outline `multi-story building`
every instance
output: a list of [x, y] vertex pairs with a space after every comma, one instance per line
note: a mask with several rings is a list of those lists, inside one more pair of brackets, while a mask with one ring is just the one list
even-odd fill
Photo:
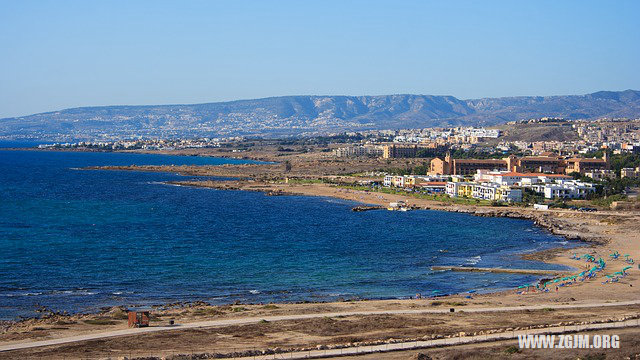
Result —
[[417, 153], [419, 149], [418, 145], [404, 145], [393, 144], [389, 145], [383, 145], [383, 158], [387, 159], [392, 158], [407, 158], [416, 157]]
[[558, 174], [576, 172], [583, 174], [589, 171], [604, 169], [608, 169], [608, 159], [606, 154], [602, 159], [576, 158], [565, 160], [550, 153], [546, 153], [539, 156], [532, 156], [520, 158], [513, 155], [502, 159], [453, 159], [447, 154], [444, 159], [436, 158], [432, 159], [430, 165], [429, 174], [442, 174], [471, 175], [476, 174], [477, 170], [495, 170], [519, 172], [527, 172], [551, 174]]
[[521, 202], [523, 193], [521, 188], [515, 188], [507, 186], [501, 186], [496, 189], [496, 200], [506, 202]]
[[448, 174], [453, 175], [474, 175], [479, 169], [492, 170], [507, 170], [508, 165], [506, 160], [496, 159], [452, 159], [448, 153], [444, 159], [436, 158], [432, 159], [430, 163], [430, 169], [429, 174], [432, 175]]
[[545, 198], [550, 199], [560, 198], [569, 199], [575, 199], [584, 198], [588, 195], [595, 192], [595, 188], [593, 184], [581, 182], [574, 180], [561, 180], [556, 183], [550, 184], [546, 184], [544, 187], [544, 194]]
[[337, 157], [383, 157], [383, 148], [380, 146], [355, 146], [353, 147], [342, 147], [334, 150], [333, 154]]
[[446, 185], [446, 193], [452, 197], [463, 197], [494, 201], [511, 202], [522, 202], [522, 191], [521, 189], [494, 183], [481, 183], [459, 182], [448, 182]]
[[640, 167], [636, 167], [638, 168], [622, 168], [621, 171], [621, 178], [636, 178], [640, 177]]
[[543, 154], [540, 156], [528, 156], [517, 160], [517, 168], [510, 168], [510, 170], [515, 170], [523, 172], [555, 173], [564, 173], [564, 163], [563, 159], [552, 154]]
[[601, 169], [599, 170], [592, 170], [584, 173], [585, 176], [591, 178], [596, 181], [601, 181], [605, 179], [615, 179], [616, 175], [614, 171], [612, 170]]
[[407, 188], [411, 188], [416, 186], [416, 177], [414, 176], [386, 175], [383, 180], [383, 186], [389, 187], [394, 186], [392, 187]]
[[569, 180], [573, 178], [567, 175], [557, 174], [533, 173], [525, 173], [502, 171], [491, 171], [479, 170], [474, 177], [476, 182], [491, 182], [509, 186], [516, 185], [520, 186], [525, 182], [529, 184], [544, 182], [549, 182], [546, 180]]
[[604, 170], [608, 169], [608, 156], [606, 151], [602, 159], [592, 158], [571, 158], [566, 161], [566, 168], [565, 172], [568, 174], [575, 172], [582, 174], [596, 170]]

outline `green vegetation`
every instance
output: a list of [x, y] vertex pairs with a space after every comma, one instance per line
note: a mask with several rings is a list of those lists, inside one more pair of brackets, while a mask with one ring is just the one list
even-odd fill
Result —
[[539, 204], [544, 202], [544, 196], [540, 194], [535, 192], [531, 189], [527, 188], [524, 188], [523, 191], [522, 203], [525, 205], [535, 204]]
[[520, 349], [516, 346], [514, 345], [512, 345], [508, 347], [503, 351], [507, 354], [511, 354], [520, 353]]
[[262, 307], [262, 309], [271, 310], [278, 309], [279, 307], [273, 304], [267, 304]]
[[595, 206], [604, 207], [610, 207], [611, 203], [615, 201], [619, 201], [626, 200], [628, 196], [621, 194], [615, 194], [606, 197], [596, 198], [591, 200], [591, 204]]
[[[620, 175], [620, 170], [623, 168], [635, 168], [640, 166], [640, 154], [630, 153], [618, 154], [614, 154], [609, 149], [608, 153], [610, 161], [610, 168], [615, 171], [618, 176]], [[589, 157], [602, 158], [605, 150], [597, 150], [599, 151], [592, 152], [585, 154], [585, 157]]]

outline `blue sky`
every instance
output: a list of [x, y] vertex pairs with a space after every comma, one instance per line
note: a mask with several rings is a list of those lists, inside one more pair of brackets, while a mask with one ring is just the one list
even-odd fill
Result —
[[0, 117], [16, 116], [77, 106], [141, 104], [197, 103], [296, 94], [329, 94], [364, 95], [404, 93], [448, 95], [464, 98], [528, 95], [582, 94], [600, 90], [640, 89], [640, 1], [321, 1], [26, 1], [0, 0]]

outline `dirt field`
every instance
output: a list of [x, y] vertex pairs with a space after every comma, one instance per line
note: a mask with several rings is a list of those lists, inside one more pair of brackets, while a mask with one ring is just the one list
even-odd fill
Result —
[[569, 323], [586, 319], [601, 321], [626, 317], [636, 317], [640, 315], [640, 305], [619, 307], [555, 310], [551, 308], [534, 311], [521, 311], [511, 312], [506, 316], [495, 313], [469, 313], [459, 306], [457, 312], [441, 314], [393, 315], [323, 317], [311, 319], [288, 321], [260, 322], [255, 324], [172, 331], [110, 338], [0, 353], [0, 359], [25, 358], [97, 358], [125, 356], [165, 356], [175, 354], [208, 353], [219, 353], [224, 354], [254, 349], [273, 348], [291, 349], [336, 344], [350, 344], [391, 339], [417, 339], [435, 335], [442, 336], [458, 334], [462, 331], [468, 334], [476, 334], [491, 330], [503, 330], [557, 323]]
[[[570, 360], [581, 359], [587, 360], [614, 359], [636, 359], [640, 357], [640, 329], [625, 329], [614, 331], [620, 338], [620, 349], [519, 349], [517, 341], [508, 341], [493, 343], [453, 346], [441, 349], [401, 351], [379, 354], [373, 354], [357, 356], [346, 356], [340, 358], [347, 360], [425, 360], [429, 359], [438, 360], [450, 360], [467, 359], [474, 360], [497, 359], [521, 360], [526, 359]], [[580, 335], [592, 335], [614, 334], [614, 332], [607, 333], [603, 332], [584, 332]]]

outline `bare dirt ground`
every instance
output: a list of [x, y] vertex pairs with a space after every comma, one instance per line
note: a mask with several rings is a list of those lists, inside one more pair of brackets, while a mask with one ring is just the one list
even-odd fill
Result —
[[[340, 358], [347, 360], [376, 360], [380, 359], [391, 360], [447, 360], [468, 359], [472, 360], [499, 359], [519, 360], [528, 359], [568, 360], [581, 359], [636, 359], [640, 357], [640, 329], [624, 329], [614, 331], [620, 338], [620, 349], [519, 349], [517, 341], [506, 341], [446, 347], [441, 349], [401, 351], [378, 354], [371, 354], [356, 356], [347, 356]], [[584, 332], [580, 335], [601, 335], [614, 333], [592, 332]]]
[[0, 353], [0, 358], [52, 358], [64, 356], [68, 358], [97, 358], [125, 356], [155, 356], [159, 357], [176, 354], [207, 353], [217, 353], [224, 354], [254, 349], [269, 348], [291, 349], [333, 344], [355, 344], [379, 340], [417, 338], [435, 335], [443, 336], [457, 334], [462, 331], [470, 335], [493, 329], [504, 330], [555, 323], [569, 323], [586, 319], [603, 321], [608, 319], [639, 316], [640, 305], [605, 308], [566, 309], [556, 310], [549, 308], [532, 311], [515, 311], [506, 316], [496, 316], [497, 313], [467, 313], [460, 305], [456, 313], [434, 314], [396, 315], [346, 316], [324, 317], [291, 321], [266, 321], [253, 324], [170, 331], [108, 338], [61, 345], [5, 352]]

